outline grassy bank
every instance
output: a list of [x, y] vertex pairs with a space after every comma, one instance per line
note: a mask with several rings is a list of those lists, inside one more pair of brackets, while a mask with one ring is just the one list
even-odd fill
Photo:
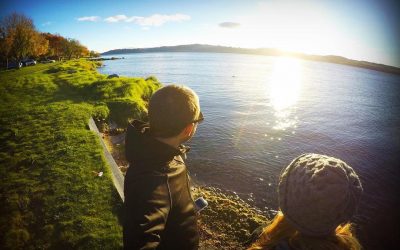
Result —
[[[112, 185], [111, 176], [102, 154], [102, 149], [96, 136], [88, 130], [87, 124], [90, 115], [99, 120], [110, 117], [121, 125], [125, 124], [128, 117], [144, 118], [146, 111], [146, 104], [150, 96], [160, 85], [155, 78], [118, 78], [108, 79], [96, 71], [96, 63], [80, 60], [22, 68], [18, 70], [0, 72], [0, 242], [0, 249], [118, 249], [122, 243], [122, 230], [118, 217], [121, 206], [118, 196]], [[95, 172], [104, 171], [103, 177], [97, 177]]]

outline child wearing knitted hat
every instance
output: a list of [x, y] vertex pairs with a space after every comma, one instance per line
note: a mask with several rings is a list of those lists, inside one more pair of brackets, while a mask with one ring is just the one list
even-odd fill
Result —
[[259, 238], [250, 248], [251, 250], [260, 249], [278, 250], [307, 249], [361, 249], [361, 246], [352, 232], [350, 220], [356, 211], [362, 191], [362, 185], [357, 175], [351, 167], [341, 160], [324, 155], [314, 154], [304, 154], [295, 159], [285, 168], [280, 177], [278, 190], [280, 211], [269, 225], [264, 228]]

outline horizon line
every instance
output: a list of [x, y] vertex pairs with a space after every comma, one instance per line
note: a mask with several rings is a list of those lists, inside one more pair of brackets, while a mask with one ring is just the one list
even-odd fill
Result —
[[[333, 57], [337, 57], [348, 60], [367, 63], [371, 63], [384, 66], [398, 68], [396, 69], [400, 69], [400, 65], [397, 66], [393, 65], [385, 64], [380, 62], [376, 62], [368, 61], [361, 59], [355, 59], [347, 57], [342, 55], [328, 54], [311, 54], [303, 52], [288, 50], [281, 49], [269, 47], [258, 47], [254, 48], [244, 47], [240, 47], [225, 45], [218, 45], [198, 43], [191, 43], [189, 44], [167, 45], [156, 46], [148, 47], [131, 47], [114, 49], [110, 49], [106, 51], [99, 53], [102, 54], [115, 50], [134, 49], [146, 49], [161, 48], [168, 47], [189, 46], [196, 45], [207, 46], [222, 47], [236, 49], [260, 50], [263, 49], [274, 50], [279, 53], [285, 54], [289, 54], [286, 56], [310, 56]], [[142, 52], [145, 53], [153, 53], [151, 52]], [[212, 52], [215, 53], [222, 53], [220, 52]]]

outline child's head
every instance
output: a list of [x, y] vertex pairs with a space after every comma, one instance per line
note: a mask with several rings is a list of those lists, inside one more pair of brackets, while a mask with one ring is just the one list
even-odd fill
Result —
[[357, 175], [351, 167], [341, 160], [324, 155], [314, 154], [304, 154], [293, 160], [289, 166], [282, 172], [279, 183], [279, 202], [280, 208], [288, 222], [302, 234], [310, 236], [323, 236], [333, 234], [338, 225], [348, 222], [355, 212], [362, 192], [362, 188], [361, 183]]
[[200, 111], [199, 99], [195, 92], [189, 88], [184, 86], [171, 85], [167, 85], [154, 93], [150, 100], [149, 107], [149, 120], [151, 133], [156, 137], [167, 138], [173, 137], [178, 135], [189, 125], [194, 123], [193, 128], [195, 132], [195, 123], [199, 122], [202, 118], [202, 115]]
[[344, 162], [338, 159], [324, 155], [314, 154], [305, 154], [296, 158], [285, 168], [280, 177], [279, 186], [279, 203], [281, 211], [263, 231], [262, 235], [250, 248], [251, 250], [260, 249], [272, 249], [281, 244], [287, 244], [294, 249], [361, 249], [359, 242], [353, 234], [350, 219], [355, 212], [362, 192], [362, 187], [359, 179], [353, 169]]

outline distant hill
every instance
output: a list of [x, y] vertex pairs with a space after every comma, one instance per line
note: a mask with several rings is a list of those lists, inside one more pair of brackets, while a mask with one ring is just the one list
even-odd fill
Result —
[[286, 55], [287, 56], [292, 56], [303, 59], [308, 60], [328, 62], [333, 63], [353, 66], [363, 68], [384, 72], [396, 74], [400, 75], [400, 68], [391, 66], [364, 61], [358, 61], [339, 56], [329, 55], [325, 56], [315, 55], [311, 55], [293, 52], [284, 52], [278, 49], [266, 48], [252, 49], [210, 45], [196, 44], [188, 44], [190, 45], [167, 46], [149, 48], [119, 49], [111, 50], [103, 53], [100, 55], [114, 55], [118, 54], [141, 53], [168, 52], [201, 52], [224, 53], [253, 54], [257, 55], [278, 56]]

